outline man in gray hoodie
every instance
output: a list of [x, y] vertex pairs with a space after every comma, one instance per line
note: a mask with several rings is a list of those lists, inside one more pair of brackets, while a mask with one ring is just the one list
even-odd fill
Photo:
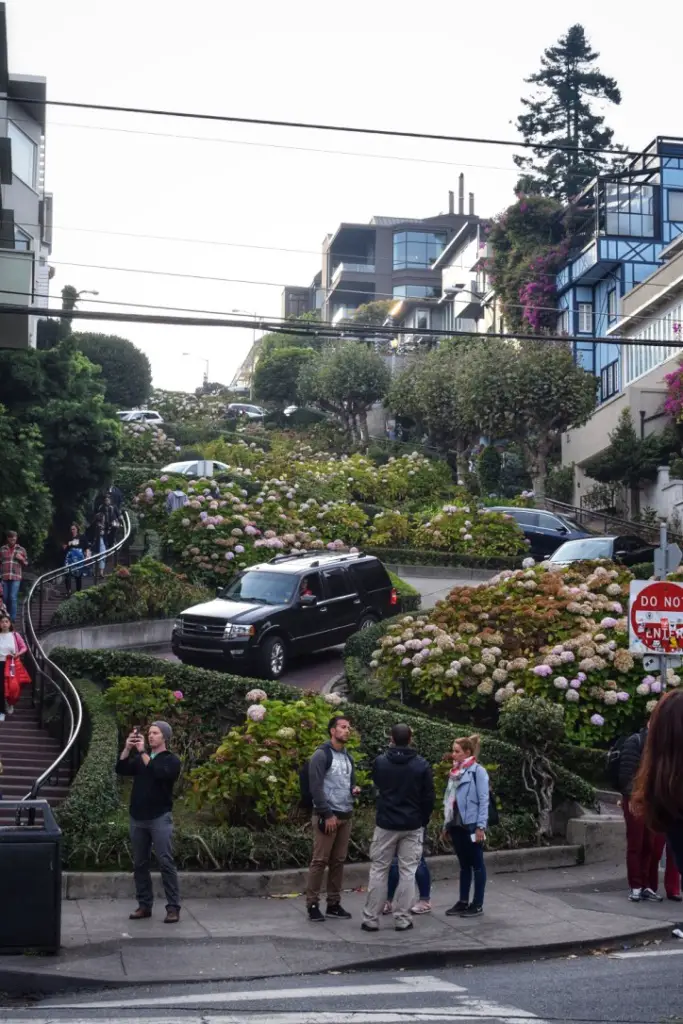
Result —
[[[353, 799], [360, 791], [355, 785], [353, 761], [345, 749], [350, 737], [351, 727], [347, 718], [335, 715], [328, 724], [329, 739], [316, 750], [309, 762], [309, 782], [313, 805], [313, 853], [309, 871], [306, 893], [306, 901], [310, 922], [323, 922], [325, 918], [348, 919], [352, 916], [340, 905], [344, 865], [347, 856], [352, 824]], [[328, 871], [326, 915], [322, 914], [319, 905], [321, 885], [326, 867]]]

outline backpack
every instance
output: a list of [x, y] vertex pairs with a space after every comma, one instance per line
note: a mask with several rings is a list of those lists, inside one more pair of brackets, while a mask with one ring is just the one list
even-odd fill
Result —
[[[497, 826], [500, 822], [500, 816], [498, 808], [496, 795], [489, 783], [489, 799], [488, 822], [488, 826]], [[475, 788], [477, 791], [477, 800], [478, 798], [477, 775], [476, 768], [474, 774]]]
[[[618, 737], [606, 755], [606, 773], [609, 781], [613, 789], [618, 792], [620, 791], [620, 763], [623, 749], [630, 736], [624, 736]], [[643, 743], [643, 736], [642, 731], [637, 733], [641, 750], [642, 753]]]
[[[300, 801], [302, 806], [308, 810], [312, 810], [314, 805], [310, 784], [310, 776], [309, 772], [310, 758], [300, 767], [299, 772]], [[322, 749], [326, 751], [326, 771], [329, 771], [333, 760], [332, 748], [328, 745], [322, 745]]]

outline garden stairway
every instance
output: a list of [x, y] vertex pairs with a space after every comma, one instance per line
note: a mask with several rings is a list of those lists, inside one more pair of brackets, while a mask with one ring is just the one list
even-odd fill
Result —
[[[61, 750], [58, 740], [52, 738], [39, 724], [38, 711], [31, 706], [30, 686], [25, 688], [13, 715], [7, 716], [4, 722], [0, 722], [0, 761], [2, 768], [0, 779], [0, 793], [5, 800], [20, 799], [28, 795], [36, 778], [56, 760]], [[40, 797], [47, 800], [53, 808], [66, 797], [69, 788], [66, 782], [66, 772], [62, 771], [64, 781], [57, 785], [44, 785]], [[7, 824], [12, 817], [12, 812], [4, 811], [0, 813], [0, 824]]]

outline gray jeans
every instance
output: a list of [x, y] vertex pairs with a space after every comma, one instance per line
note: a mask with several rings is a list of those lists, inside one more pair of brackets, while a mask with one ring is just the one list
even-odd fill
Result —
[[133, 857], [136, 897], [140, 907], [151, 908], [154, 900], [153, 888], [150, 870], [152, 846], [158, 863], [165, 892], [167, 908], [180, 908], [178, 877], [172, 853], [173, 822], [171, 813], [169, 812], [157, 818], [145, 821], [130, 818], [130, 834]]
[[423, 847], [423, 829], [408, 831], [394, 831], [375, 827], [370, 853], [371, 864], [366, 902], [363, 912], [363, 920], [373, 928], [379, 927], [379, 917], [382, 908], [387, 899], [388, 877], [394, 855], [398, 858], [399, 879], [393, 903], [395, 925], [399, 930], [404, 928], [411, 923], [410, 909], [415, 899], [415, 874], [422, 855]]

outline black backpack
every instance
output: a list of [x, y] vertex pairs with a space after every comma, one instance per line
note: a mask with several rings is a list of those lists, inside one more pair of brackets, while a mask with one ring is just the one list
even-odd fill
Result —
[[623, 748], [629, 737], [624, 735], [617, 738], [612, 746], [608, 751], [606, 757], [606, 775], [614, 791], [620, 791], [620, 764]]
[[[488, 826], [497, 826], [500, 822], [500, 816], [497, 804], [497, 797], [489, 782], [489, 798], [488, 821]], [[475, 767], [474, 778], [476, 791], [478, 799], [477, 775]]]
[[[309, 772], [310, 758], [300, 767], [299, 772], [300, 801], [302, 806], [308, 810], [312, 810], [314, 805], [310, 785], [310, 777]], [[333, 758], [332, 750], [331, 746], [325, 744], [321, 747], [326, 751], [326, 771], [329, 771], [332, 764]]]

